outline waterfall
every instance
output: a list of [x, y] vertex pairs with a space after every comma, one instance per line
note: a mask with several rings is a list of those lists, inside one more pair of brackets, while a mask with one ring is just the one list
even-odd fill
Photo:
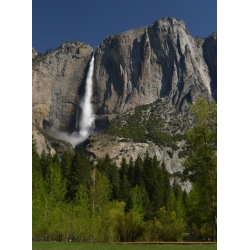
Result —
[[85, 94], [83, 99], [81, 100], [80, 105], [80, 106], [82, 110], [81, 119], [80, 117], [79, 126], [80, 130], [79, 132], [82, 137], [86, 137], [93, 132], [94, 126], [94, 116], [91, 103], [92, 89], [92, 79], [94, 68], [94, 56], [93, 56], [90, 62], [89, 70], [88, 70], [86, 83], [85, 90]]
[[73, 148], [78, 144], [84, 141], [94, 130], [94, 116], [91, 103], [92, 89], [93, 82], [92, 80], [94, 68], [94, 54], [92, 57], [87, 75], [86, 83], [85, 88], [85, 93], [79, 105], [81, 109], [81, 114], [79, 120], [79, 113], [77, 109], [76, 120], [76, 130], [78, 126], [79, 123], [79, 132], [76, 131], [71, 134], [65, 132], [59, 131], [55, 131], [47, 132], [51, 135], [58, 139], [63, 140], [64, 140], [71, 143], [73, 147]]

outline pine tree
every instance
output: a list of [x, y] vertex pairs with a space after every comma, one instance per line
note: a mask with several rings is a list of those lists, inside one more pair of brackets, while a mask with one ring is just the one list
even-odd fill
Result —
[[130, 196], [131, 186], [127, 178], [127, 176], [123, 176], [125, 177], [121, 180], [120, 185], [120, 200], [124, 201], [126, 204], [126, 212], [128, 211], [130, 207], [129, 206], [129, 202]]
[[174, 177], [173, 186], [172, 188], [175, 195], [175, 197], [176, 199], [182, 196], [182, 190], [180, 186]]
[[143, 162], [143, 176], [145, 187], [148, 193], [150, 201], [152, 201], [155, 193], [156, 174], [156, 170], [153, 164], [152, 158], [150, 157], [148, 151], [146, 152], [146, 156]]
[[47, 175], [47, 170], [52, 161], [52, 157], [51, 154], [46, 154], [45, 150], [43, 148], [40, 159], [40, 164], [43, 176], [45, 179], [46, 173]]
[[61, 161], [57, 153], [55, 153], [52, 158], [52, 162], [58, 165], [59, 166], [61, 162]]
[[36, 139], [35, 141], [33, 134], [32, 137], [32, 171], [34, 171], [40, 173], [41, 173], [40, 162], [40, 157], [38, 153], [37, 152], [37, 148]]
[[121, 181], [124, 177], [124, 176], [128, 176], [128, 165], [125, 158], [123, 156], [122, 159], [121, 166], [119, 170], [120, 177]]
[[70, 174], [70, 180], [69, 193], [69, 197], [72, 199], [74, 199], [77, 191], [78, 191], [78, 187], [79, 185], [83, 185], [85, 188], [87, 185], [88, 181], [90, 177], [90, 173], [91, 169], [89, 162], [82, 148], [80, 151], [81, 152], [76, 152], [74, 157], [72, 163]]
[[63, 154], [61, 162], [61, 169], [63, 178], [67, 180], [68, 182], [70, 178], [70, 174], [72, 162], [73, 156], [70, 152], [66, 150]]
[[42, 172], [40, 164], [40, 157], [38, 153], [37, 152], [37, 147], [35, 139], [34, 138], [32, 134], [32, 189], [35, 190], [37, 186], [39, 180], [42, 175]]
[[164, 179], [164, 204], [167, 204], [167, 202], [170, 192], [171, 188], [170, 181], [170, 177], [169, 173], [166, 168], [165, 162], [163, 161], [161, 165], [161, 169], [162, 175]]
[[138, 154], [138, 156], [135, 162], [134, 169], [133, 188], [134, 187], [137, 185], [141, 187], [144, 187], [143, 174], [143, 162], [140, 156]]
[[120, 178], [120, 193], [119, 198], [125, 202], [126, 204], [126, 211], [128, 211], [128, 204], [130, 196], [130, 190], [131, 188], [130, 183], [128, 179], [128, 165], [125, 158], [123, 157], [122, 159], [121, 166], [119, 170]]
[[111, 185], [112, 189], [111, 199], [117, 199], [119, 198], [120, 188], [120, 176], [119, 171], [116, 165], [112, 160], [108, 154], [107, 153], [104, 159], [105, 160], [98, 160], [98, 163], [96, 167], [101, 173], [106, 175]]
[[132, 157], [130, 157], [129, 165], [128, 170], [128, 179], [131, 187], [134, 186], [134, 163]]
[[164, 198], [165, 194], [165, 188], [164, 177], [160, 168], [158, 167], [160, 166], [156, 166], [156, 181], [154, 185], [154, 190], [152, 199], [153, 211], [155, 214], [160, 208], [160, 207], [164, 206], [165, 202]]

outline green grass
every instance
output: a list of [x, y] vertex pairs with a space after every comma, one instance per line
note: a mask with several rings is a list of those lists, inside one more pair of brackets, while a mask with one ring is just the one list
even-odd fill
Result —
[[33, 242], [32, 245], [32, 250], [121, 250], [155, 250], [162, 249], [169, 250], [214, 250], [218, 249], [216, 244], [208, 245], [177, 245], [171, 244], [155, 245], [119, 245], [113, 244], [97, 243], [91, 244], [93, 243], [65, 243], [59, 242], [55, 243], [41, 242]]

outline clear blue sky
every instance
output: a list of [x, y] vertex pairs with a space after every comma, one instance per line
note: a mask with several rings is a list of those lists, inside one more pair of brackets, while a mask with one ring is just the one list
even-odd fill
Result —
[[111, 34], [115, 34], [135, 28], [144, 26], [148, 26], [154, 21], [166, 16], [172, 16], [179, 20], [184, 20], [186, 27], [193, 36], [205, 37], [217, 30], [217, 0], [104, 0], [32, 0], [32, 46], [39, 52], [43, 52], [50, 47], [55, 48], [63, 42], [80, 39], [79, 40], [91, 45], [96, 49], [103, 39]]

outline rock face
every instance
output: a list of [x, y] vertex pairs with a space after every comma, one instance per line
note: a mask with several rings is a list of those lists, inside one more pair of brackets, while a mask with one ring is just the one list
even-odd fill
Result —
[[40, 155], [41, 155], [43, 150], [47, 153], [49, 153], [53, 156], [56, 152], [56, 150], [55, 150], [50, 142], [50, 141], [47, 140], [43, 134], [41, 134], [35, 126], [32, 126], [32, 135], [33, 135], [36, 142], [37, 149], [37, 153]]
[[34, 59], [38, 54], [32, 46], [32, 59]]
[[74, 130], [76, 125], [76, 119], [79, 100], [85, 89], [85, 78], [89, 63], [94, 49], [90, 46], [81, 42], [75, 42], [73, 43], [65, 43], [53, 52], [33, 61], [32, 70], [32, 103], [33, 113], [32, 122], [40, 127], [60, 129], [70, 131]]
[[215, 101], [216, 100], [217, 102], [217, 33], [213, 33], [213, 34], [206, 38], [203, 44], [203, 46], [204, 58], [208, 66], [210, 74], [211, 80], [210, 84], [211, 90], [211, 94]]
[[[133, 140], [126, 140], [126, 139], [113, 136], [106, 134], [94, 134], [89, 137], [89, 144], [87, 141], [85, 149], [87, 154], [90, 155], [90, 160], [96, 161], [94, 160], [101, 158], [105, 158], [105, 156], [108, 152], [109, 155], [119, 167], [123, 156], [128, 163], [131, 156], [134, 162], [139, 154], [141, 158], [145, 158], [147, 150], [150, 157], [156, 157], [161, 163], [164, 159], [168, 172], [173, 173], [182, 170], [182, 165], [178, 156], [178, 151], [174, 151], [171, 157], [168, 155], [167, 151], [172, 149], [168, 147], [161, 147], [151, 142], [145, 143], [133, 142]], [[179, 147], [184, 142], [178, 142]]]
[[[171, 173], [182, 170], [182, 159], [181, 148], [185, 142], [181, 139], [175, 143], [180, 148], [173, 151], [169, 145], [161, 146], [149, 140], [142, 142], [123, 137], [123, 135], [112, 135], [98, 132], [103, 131], [111, 122], [120, 119], [122, 123], [119, 128], [123, 126], [127, 121], [120, 118], [133, 108], [145, 104], [153, 104], [161, 98], [163, 103], [171, 105], [178, 115], [163, 107], [160, 111], [152, 108], [152, 112], [164, 119], [164, 124], [170, 124], [167, 130], [163, 132], [172, 136], [179, 131], [184, 134], [189, 125], [184, 127], [181, 122], [173, 120], [178, 116], [184, 121], [184, 115], [187, 107], [188, 103], [192, 103], [199, 96], [207, 96], [217, 101], [217, 34], [215, 33], [204, 39], [192, 37], [187, 30], [183, 21], [169, 17], [153, 22], [150, 26], [135, 29], [105, 38], [98, 47], [95, 53], [95, 58], [93, 80], [93, 95], [91, 100], [96, 117], [96, 134], [91, 136], [83, 143], [86, 149], [93, 159], [104, 157], [107, 152], [117, 163], [121, 161], [123, 155], [128, 160], [131, 155], [134, 160], [139, 153], [143, 158], [147, 149], [151, 156], [156, 155], [159, 161], [164, 160], [168, 169]], [[91, 46], [81, 42], [64, 43], [55, 51], [41, 57], [32, 47], [33, 69], [32, 73], [33, 81], [32, 91], [33, 97], [32, 103], [33, 111], [32, 123], [38, 127], [48, 129], [59, 129], [69, 132], [76, 130], [76, 122], [79, 112], [78, 108], [79, 100], [84, 94], [86, 77], [90, 60], [94, 50]], [[53, 153], [53, 149], [62, 154], [64, 148], [71, 148], [64, 144], [57, 150], [56, 146], [63, 143], [51, 138], [39, 131], [35, 133], [37, 140], [41, 141], [40, 148], [44, 148]]]
[[35, 125], [32, 125], [32, 134], [34, 139], [36, 143], [37, 149], [38, 154], [41, 155], [43, 150], [47, 153], [49, 153], [53, 156], [56, 152], [59, 156], [60, 157], [62, 157], [64, 152], [67, 151], [73, 153], [74, 151], [71, 144], [65, 141], [56, 139], [56, 138], [50, 136], [47, 132], [47, 130], [41, 128]]
[[174, 18], [170, 17], [166, 17], [153, 23], [148, 27], [135, 29], [105, 38], [98, 47], [95, 56], [94, 83], [94, 91], [92, 101], [94, 108], [98, 120], [104, 121], [112, 112], [121, 112], [139, 105], [151, 103], [161, 97], [168, 96], [173, 105], [178, 109], [183, 109], [198, 96], [206, 95], [211, 96], [216, 99], [217, 90], [216, 67], [217, 37], [214, 35], [205, 39], [195, 38], [191, 36], [187, 30], [183, 21], [178, 21]]

